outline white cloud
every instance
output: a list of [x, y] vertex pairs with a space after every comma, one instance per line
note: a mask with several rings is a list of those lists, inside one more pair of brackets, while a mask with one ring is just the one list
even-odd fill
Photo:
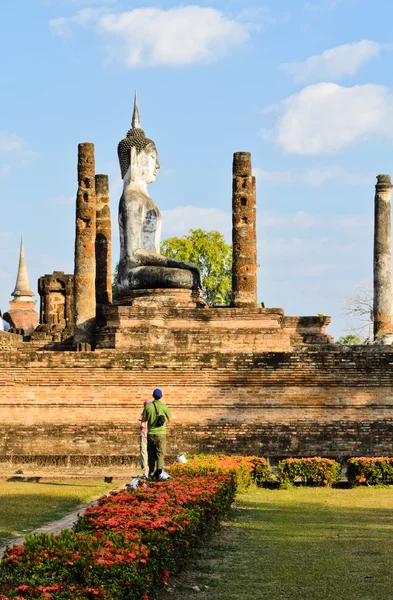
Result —
[[279, 68], [284, 71], [292, 78], [295, 83], [303, 83], [310, 82], [339, 80], [348, 75], [354, 75], [361, 67], [374, 58], [378, 58], [383, 50], [390, 47], [368, 40], [363, 40], [359, 42], [341, 45], [325, 51], [319, 55], [312, 56], [303, 61], [282, 64]]
[[[291, 212], [267, 211], [257, 211], [257, 230], [264, 233], [258, 237], [264, 238], [269, 230], [281, 230], [285, 233], [288, 228], [291, 232], [291, 238], [300, 238], [306, 230], [316, 231], [320, 228], [325, 234], [326, 228], [337, 230], [364, 230], [368, 228], [372, 229], [372, 224], [367, 216], [350, 214], [338, 214], [327, 217], [301, 211]], [[219, 231], [229, 240], [231, 239], [232, 223], [231, 213], [223, 211], [217, 208], [202, 208], [194, 206], [179, 206], [173, 209], [162, 210], [163, 238], [175, 236], [179, 237], [188, 233], [190, 229], [195, 229], [199, 228]]]
[[99, 17], [108, 10], [105, 7], [101, 8], [84, 8], [80, 10], [74, 15], [71, 17], [62, 17], [49, 20], [49, 28], [52, 34], [67, 39], [72, 38], [73, 28], [74, 25], [78, 25], [85, 28], [96, 22]]
[[6, 153], [15, 152], [19, 153], [23, 150], [24, 142], [16, 134], [12, 134], [5, 132], [0, 132], [0, 153]]
[[173, 209], [165, 210], [161, 210], [162, 218], [162, 239], [175, 236], [178, 237], [188, 233], [190, 229], [197, 229], [199, 228], [211, 230], [218, 230], [228, 239], [230, 238], [231, 226], [231, 214], [216, 208], [201, 208], [193, 206], [180, 206]]
[[317, 11], [326, 10], [333, 10], [337, 8], [343, 4], [346, 0], [322, 0], [319, 2], [306, 2], [304, 6], [305, 10]]
[[122, 60], [127, 67], [162, 65], [180, 66], [215, 59], [226, 54], [230, 47], [242, 44], [248, 37], [247, 26], [230, 19], [216, 9], [197, 6], [181, 6], [181, 7], [164, 10], [153, 8], [142, 8], [119, 14], [109, 14], [99, 18], [97, 30], [106, 40], [107, 60]]
[[10, 165], [6, 164], [4, 164], [0, 166], [0, 176], [2, 177], [6, 177], [10, 174], [11, 170], [11, 169]]
[[61, 17], [50, 21], [49, 26], [53, 34], [70, 39], [74, 25], [88, 26], [94, 24], [96, 30], [103, 40], [108, 61], [119, 60], [128, 67], [164, 65], [180, 66], [217, 59], [225, 55], [231, 47], [240, 45], [248, 39], [249, 35], [248, 31], [256, 26], [245, 23], [243, 19], [234, 20], [214, 8], [194, 5], [173, 8], [165, 10], [154, 8], [140, 8], [120, 13], [109, 13], [107, 8], [92, 8], [79, 10], [73, 17]]
[[326, 216], [321, 217], [317, 215], [299, 211], [292, 213], [273, 211], [265, 211], [257, 215], [258, 227], [265, 231], [268, 230], [280, 229], [283, 231], [290, 229], [292, 235], [300, 237], [305, 230], [313, 230], [314, 232], [320, 229], [326, 232], [326, 228], [333, 229], [337, 231], [342, 230], [354, 231], [359, 230], [365, 231], [367, 229], [372, 230], [372, 223], [369, 217], [362, 215], [347, 214]]
[[[23, 158], [31, 158], [37, 156], [37, 153], [33, 151], [26, 148], [26, 143], [20, 138], [16, 134], [0, 131], [0, 153], [5, 154], [13, 154]], [[7, 169], [9, 168], [8, 165], [2, 165]]]
[[330, 166], [311, 168], [304, 171], [294, 172], [296, 171], [265, 171], [261, 169], [255, 168], [254, 173], [257, 179], [258, 184], [265, 183], [291, 185], [305, 185], [313, 187], [318, 187], [330, 181], [335, 181], [341, 185], [351, 186], [362, 185], [372, 185], [375, 178], [372, 174], [368, 175], [362, 173], [348, 172], [342, 167], [335, 165]]
[[85, 4], [94, 5], [100, 4], [107, 5], [116, 3], [116, 0], [69, 0], [68, 1], [70, 4], [79, 5]]
[[393, 142], [393, 96], [385, 86], [370, 84], [351, 87], [343, 87], [333, 83], [319, 83], [307, 87], [283, 101], [279, 106], [281, 113], [277, 122], [277, 130], [272, 134], [276, 142], [285, 152], [302, 155], [334, 154], [344, 147], [355, 142], [375, 138]]

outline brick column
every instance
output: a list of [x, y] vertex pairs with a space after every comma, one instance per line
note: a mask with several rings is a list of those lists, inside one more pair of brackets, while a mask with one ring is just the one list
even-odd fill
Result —
[[111, 227], [110, 204], [108, 176], [101, 174], [95, 176], [96, 204], [96, 237], [95, 244], [96, 266], [96, 279], [95, 283], [96, 289], [96, 303], [102, 305], [112, 304], [112, 244]]
[[377, 180], [375, 196], [374, 246], [374, 338], [393, 333], [392, 318], [392, 305], [393, 297], [392, 274], [392, 252], [391, 229], [391, 203], [392, 187], [390, 175], [378, 175]]
[[74, 342], [78, 344], [84, 343], [93, 344], [96, 310], [95, 287], [96, 265], [95, 260], [96, 217], [95, 168], [94, 147], [93, 143], [80, 143], [78, 147], [78, 188], [76, 202], [76, 227], [74, 265], [74, 323], [75, 327]]
[[255, 179], [252, 175], [251, 154], [247, 152], [234, 153], [233, 167], [232, 221], [233, 225], [232, 232], [233, 253], [232, 270], [232, 307], [255, 307], [257, 303], [257, 280], [256, 276], [257, 262], [256, 239], [256, 195], [255, 190], [256, 186]]

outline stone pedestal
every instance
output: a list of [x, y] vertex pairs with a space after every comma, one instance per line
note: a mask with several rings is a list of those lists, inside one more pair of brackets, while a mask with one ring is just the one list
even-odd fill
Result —
[[156, 289], [150, 289], [130, 290], [127, 294], [123, 294], [119, 300], [119, 304], [122, 306], [149, 307], [164, 308], [162, 307], [185, 308], [192, 308], [205, 305], [199, 295], [198, 291], [180, 288], [158, 288]]
[[[132, 305], [105, 305], [100, 307], [100, 315], [96, 332], [96, 348], [124, 350], [130, 355], [145, 352], [163, 352], [170, 355], [187, 357], [187, 363], [191, 364], [197, 356], [231, 353], [250, 356], [254, 353], [263, 353], [275, 351], [288, 351], [296, 345], [311, 344], [330, 344], [333, 340], [325, 331], [331, 317], [285, 317], [282, 308], [196, 308], [184, 306], [186, 290], [171, 290], [156, 290], [158, 296], [154, 298], [154, 290], [145, 290], [147, 295], [131, 298]], [[183, 306], [176, 305], [174, 297], [167, 297], [168, 305], [164, 301], [159, 305], [159, 298], [163, 299], [167, 293], [180, 293], [177, 300], [183, 302]]]

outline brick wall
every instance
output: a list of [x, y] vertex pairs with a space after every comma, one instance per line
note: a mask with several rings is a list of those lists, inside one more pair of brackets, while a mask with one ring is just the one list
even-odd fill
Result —
[[0, 454], [3, 458], [43, 456], [49, 460], [98, 461], [100, 456], [129, 458], [138, 454], [138, 418], [143, 402], [155, 387], [161, 387], [173, 415], [168, 434], [168, 448], [171, 456], [183, 451], [254, 453], [270, 457], [320, 455], [342, 458], [352, 455], [393, 454], [393, 351], [383, 347], [346, 347], [330, 346], [305, 346], [291, 352], [225, 354], [221, 352], [206, 354], [166, 354], [157, 350], [137, 355], [123, 351], [106, 350], [87, 353], [32, 351], [24, 347], [9, 351], [0, 350]]

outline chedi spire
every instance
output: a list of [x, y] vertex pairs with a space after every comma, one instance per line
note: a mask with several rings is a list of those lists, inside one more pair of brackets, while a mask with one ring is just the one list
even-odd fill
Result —
[[10, 294], [14, 297], [16, 302], [23, 301], [28, 301], [33, 295], [34, 297], [34, 292], [31, 291], [28, 279], [27, 269], [25, 259], [24, 246], [23, 235], [21, 238], [19, 264], [17, 278], [14, 291]]
[[140, 129], [141, 127], [140, 114], [139, 116], [138, 99], [137, 93], [135, 90], [134, 97], [134, 107], [132, 121], [132, 129]]
[[15, 298], [10, 303], [10, 309], [4, 314], [3, 319], [9, 323], [11, 327], [21, 330], [26, 334], [30, 334], [39, 325], [39, 315], [35, 309], [36, 301], [31, 298], [35, 293], [31, 291], [28, 279], [27, 270], [25, 259], [23, 237], [21, 237], [20, 254], [17, 278], [14, 291], [10, 294]]

